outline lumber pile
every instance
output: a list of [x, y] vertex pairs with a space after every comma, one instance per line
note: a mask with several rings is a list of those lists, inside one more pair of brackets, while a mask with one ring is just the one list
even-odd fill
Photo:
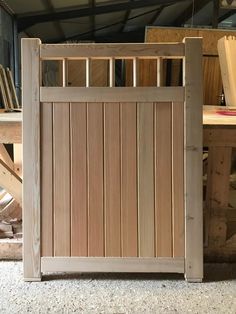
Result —
[[11, 70], [8, 68], [4, 69], [2, 65], [0, 65], [0, 90], [2, 107], [6, 109], [6, 110], [10, 110], [19, 109], [20, 105], [16, 94], [16, 91], [13, 79]]

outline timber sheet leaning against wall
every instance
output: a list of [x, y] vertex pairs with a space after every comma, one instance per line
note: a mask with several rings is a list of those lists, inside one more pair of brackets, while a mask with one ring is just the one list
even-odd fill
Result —
[[[37, 39], [24, 39], [22, 43], [23, 99], [24, 108], [23, 112], [24, 214], [24, 280], [35, 281], [41, 279], [41, 275], [49, 271], [108, 272], [173, 272], [184, 273], [188, 281], [201, 281], [203, 276], [202, 219], [202, 89], [201, 64], [202, 51], [200, 38], [186, 38], [184, 42], [164, 44], [89, 44], [44, 45]], [[181, 59], [183, 64], [183, 87], [139, 86], [139, 63], [144, 59], [159, 59], [163, 57]], [[61, 86], [51, 87], [42, 86], [40, 64], [46, 60], [60, 61], [62, 75]], [[69, 87], [66, 79], [67, 65], [71, 60], [83, 60], [85, 64], [85, 87]], [[115, 83], [115, 64], [117, 59], [131, 60], [133, 70], [132, 87], [118, 87]], [[91, 86], [91, 65], [94, 60], [107, 60], [109, 67], [109, 81], [106, 87]]]

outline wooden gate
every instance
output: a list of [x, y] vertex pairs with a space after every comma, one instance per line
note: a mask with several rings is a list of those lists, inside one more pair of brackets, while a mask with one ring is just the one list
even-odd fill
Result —
[[[202, 118], [201, 38], [186, 38], [183, 43], [163, 44], [88, 44], [44, 45], [37, 39], [24, 39], [22, 44], [23, 104], [24, 219], [24, 280], [41, 280], [41, 273], [53, 271], [104, 272], [175, 272], [184, 273], [189, 281], [198, 281], [202, 279], [202, 193], [201, 189]], [[183, 87], [149, 87], [139, 86], [138, 77], [140, 59], [179, 58], [183, 59]], [[60, 60], [62, 67], [62, 87], [41, 87], [41, 64], [44, 60]], [[86, 61], [86, 87], [67, 87], [66, 80], [67, 61], [77, 59]], [[117, 59], [131, 59], [133, 63], [133, 87], [115, 87], [115, 63]], [[109, 87], [91, 87], [91, 61], [100, 59], [109, 61]], [[157, 69], [160, 76], [161, 69]], [[161, 81], [158, 77], [157, 84]]]

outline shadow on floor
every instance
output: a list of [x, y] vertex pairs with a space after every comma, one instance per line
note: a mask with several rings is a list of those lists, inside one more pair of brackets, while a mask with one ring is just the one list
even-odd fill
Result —
[[[163, 281], [167, 280], [176, 281], [184, 280], [184, 276], [182, 274], [154, 273], [97, 273], [82, 273], [84, 274], [76, 273], [61, 273], [59, 274], [48, 274], [43, 277], [43, 281], [56, 280], [76, 280], [80, 279], [85, 280], [113, 280], [111, 281], [118, 280], [130, 280], [134, 281], [145, 280], [154, 281], [156, 280]], [[212, 263], [208, 263], [204, 265], [204, 278], [203, 282], [216, 282], [228, 280], [236, 280], [236, 263], [229, 264], [221, 263], [223, 264], [217, 263], [219, 264]]]

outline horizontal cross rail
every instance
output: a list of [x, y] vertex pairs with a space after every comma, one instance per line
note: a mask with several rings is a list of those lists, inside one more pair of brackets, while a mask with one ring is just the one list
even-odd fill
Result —
[[40, 92], [40, 101], [43, 102], [118, 102], [116, 101], [123, 102], [180, 102], [184, 101], [184, 87], [110, 87], [65, 87], [41, 87]]
[[42, 44], [40, 47], [40, 53], [41, 59], [62, 59], [66, 58], [73, 59], [94, 58], [99, 59], [120, 58], [129, 59], [137, 57], [142, 58], [155, 58], [159, 57], [174, 58], [180, 58], [184, 56], [184, 44], [182, 43], [147, 44], [142, 43], [138, 44], [73, 44]]

